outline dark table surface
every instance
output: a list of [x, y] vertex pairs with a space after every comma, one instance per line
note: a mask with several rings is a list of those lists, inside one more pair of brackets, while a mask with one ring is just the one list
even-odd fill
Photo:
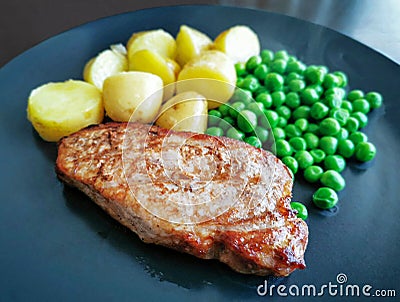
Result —
[[16, 0], [10, 1], [2, 0], [0, 15], [0, 67], [19, 54], [46, 39], [61, 32], [90, 21], [103, 17], [140, 9], [161, 6], [183, 4], [209, 4], [238, 6], [262, 9], [296, 17], [329, 27], [358, 40], [384, 54], [400, 64], [400, 4], [398, 0], [293, 0], [213, 0], [203, 1], [175, 0], [171, 1], [161, 0], [150, 0], [144, 1], [130, 0], [66, 0]]

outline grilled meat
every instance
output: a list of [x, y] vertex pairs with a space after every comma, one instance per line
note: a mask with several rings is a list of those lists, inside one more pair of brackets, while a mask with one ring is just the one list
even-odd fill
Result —
[[174, 132], [154, 126], [131, 123], [110, 123], [84, 129], [60, 141], [55, 171], [64, 182], [81, 190], [115, 219], [137, 234], [144, 242], [158, 244], [205, 259], [219, 259], [236, 271], [248, 274], [286, 276], [298, 268], [305, 268], [304, 255], [308, 238], [308, 229], [306, 223], [297, 217], [290, 207], [292, 177], [287, 167], [271, 153], [236, 140], [186, 132]]

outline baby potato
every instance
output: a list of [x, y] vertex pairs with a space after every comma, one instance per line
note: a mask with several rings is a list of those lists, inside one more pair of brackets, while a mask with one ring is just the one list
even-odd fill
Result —
[[183, 68], [179, 74], [176, 86], [177, 94], [186, 91], [195, 91], [205, 96], [208, 101], [208, 109], [216, 108], [223, 103], [225, 103], [230, 99], [234, 92], [237, 77], [234, 65], [227, 55], [219, 51], [213, 50], [204, 52], [187, 63]]
[[164, 95], [164, 99], [168, 99], [172, 97], [175, 90], [173, 85], [169, 85], [176, 81], [176, 75], [179, 70], [179, 65], [172, 60], [164, 57], [153, 51], [147, 49], [143, 49], [136, 52], [130, 57], [129, 64], [129, 69], [133, 71], [139, 71], [148, 72], [156, 75], [160, 77], [163, 81], [165, 88]]
[[241, 62], [246, 62], [250, 57], [254, 55], [258, 55], [260, 51], [260, 43], [257, 34], [251, 29], [247, 26], [239, 25], [231, 28], [223, 32], [215, 39], [214, 44], [214, 48], [223, 52], [231, 58], [234, 63]]
[[162, 102], [163, 92], [163, 83], [160, 77], [151, 73], [134, 71], [120, 73], [107, 78], [104, 82], [103, 91], [104, 106], [108, 116], [115, 121], [125, 122], [129, 121], [146, 123], [153, 122], [159, 111]]
[[210, 49], [213, 43], [209, 37], [203, 33], [186, 25], [182, 25], [178, 34], [176, 38], [177, 51], [176, 60], [182, 67], [189, 61], [200, 54], [202, 52]]
[[161, 127], [178, 131], [187, 131], [199, 133], [204, 133], [207, 127], [207, 102], [205, 97], [194, 91], [188, 91], [176, 95], [163, 104], [160, 111], [160, 115], [156, 121], [156, 125]]
[[103, 120], [104, 112], [101, 93], [99, 89], [93, 85], [82, 81], [70, 80], [65, 82], [45, 84], [33, 90], [30, 95], [28, 100], [27, 115], [33, 126], [42, 138], [47, 141], [54, 142], [65, 136], [69, 135], [92, 124], [99, 124]]
[[176, 43], [174, 38], [170, 34], [165, 31], [161, 29], [156, 29], [158, 30], [154, 30], [139, 32], [133, 34], [128, 41], [127, 45], [128, 59], [136, 52], [140, 50], [147, 49], [156, 52], [162, 56], [168, 58], [174, 59], [176, 55]]
[[108, 77], [123, 71], [127, 71], [128, 67], [128, 61], [126, 56], [119, 50], [122, 45], [120, 46], [111, 46], [111, 49], [103, 51], [93, 58], [86, 64], [84, 69], [83, 76], [84, 80], [92, 84], [93, 84], [101, 90], [102, 90], [104, 80]]

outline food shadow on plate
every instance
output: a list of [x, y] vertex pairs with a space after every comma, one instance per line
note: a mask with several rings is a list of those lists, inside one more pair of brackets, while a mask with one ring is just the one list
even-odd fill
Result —
[[210, 286], [215, 287], [223, 291], [228, 295], [236, 298], [241, 297], [245, 299], [257, 294], [256, 292], [257, 286], [264, 284], [264, 280], [267, 280], [268, 284], [286, 284], [290, 277], [282, 278], [271, 276], [262, 277], [264, 276], [245, 275], [235, 272], [225, 265], [216, 260], [203, 260], [187, 254], [182, 253], [163, 247], [152, 244], [143, 243], [138, 237], [127, 228], [117, 222], [94, 203], [83, 193], [74, 188], [65, 185], [63, 192], [65, 198], [66, 206], [88, 224], [90, 228], [110, 244], [113, 248], [130, 256], [132, 260], [141, 264], [143, 271], [158, 281], [162, 282], [167, 281], [186, 289], [197, 289]]
[[31, 128], [34, 144], [36, 145], [37, 149], [41, 150], [41, 151], [49, 162], [50, 162], [54, 165], [55, 162], [57, 158], [57, 143], [49, 142], [45, 142], [39, 135], [33, 127]]

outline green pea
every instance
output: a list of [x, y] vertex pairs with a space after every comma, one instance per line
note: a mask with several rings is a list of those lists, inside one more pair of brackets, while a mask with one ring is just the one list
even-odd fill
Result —
[[310, 166], [314, 164], [314, 160], [312, 156], [309, 152], [305, 150], [300, 150], [302, 151], [297, 151], [294, 156], [297, 161], [299, 165], [299, 168], [303, 169], [303, 170]]
[[324, 89], [321, 85], [317, 84], [312, 84], [307, 87], [314, 89], [318, 94], [320, 98], [321, 97], [324, 91]]
[[286, 99], [285, 102], [288, 107], [292, 109], [299, 107], [300, 103], [300, 99], [299, 95], [295, 92], [290, 92], [286, 95]]
[[319, 95], [315, 89], [311, 88], [305, 88], [301, 93], [301, 98], [304, 104], [307, 105], [311, 105], [318, 101], [319, 99]]
[[242, 88], [244, 79], [243, 77], [237, 77], [236, 84], [237, 87]]
[[345, 97], [346, 93], [346, 91], [342, 88], [336, 87], [332, 87], [334, 88], [330, 88], [325, 91], [325, 96], [331, 95], [335, 95], [336, 96], [340, 99], [343, 99]]
[[359, 127], [359, 122], [357, 118], [350, 116], [347, 121], [345, 125], [345, 128], [351, 133], [357, 131]]
[[254, 73], [255, 77], [260, 80], [264, 80], [266, 76], [268, 73], [268, 67], [264, 64], [260, 64], [255, 68]]
[[318, 125], [313, 123], [309, 123], [306, 131], [310, 133], [317, 134], [319, 134], [319, 127]]
[[[234, 93], [230, 100], [231, 103], [238, 102], [242, 102], [245, 104], [252, 102], [252, 92], [246, 89], [242, 88], [243, 89], [235, 89]], [[248, 78], [251, 79], [251, 77]]]
[[293, 72], [297, 73], [302, 74], [306, 68], [306, 67], [302, 62], [298, 61], [291, 61], [293, 62], [288, 62], [286, 69], [286, 72], [291, 73], [289, 72]]
[[264, 80], [264, 84], [267, 89], [271, 91], [278, 91], [283, 89], [284, 79], [281, 75], [277, 73], [271, 72], [270, 74], [269, 72]]
[[367, 135], [361, 132], [357, 131], [350, 134], [349, 138], [354, 144], [356, 147], [359, 143], [363, 142], [367, 142], [368, 140], [368, 139]]
[[245, 136], [244, 141], [247, 143], [257, 148], [261, 148], [262, 147], [262, 143], [261, 143], [260, 139], [255, 136], [248, 136], [250, 137], [246, 137]]
[[304, 81], [299, 79], [297, 79], [290, 81], [288, 84], [289, 89], [294, 92], [298, 92], [302, 91], [305, 87], [306, 85]]
[[275, 55], [275, 59], [281, 59], [285, 61], [288, 61], [289, 57], [288, 53], [286, 53], [288, 52], [284, 50], [280, 50], [276, 52]]
[[241, 131], [235, 128], [232, 127], [227, 130], [226, 135], [227, 137], [238, 140], [243, 140], [245, 138], [245, 134]]
[[272, 110], [264, 110], [264, 114], [268, 123], [266, 124], [262, 122], [264, 121], [262, 118], [261, 122], [262, 124], [265, 128], [269, 128], [269, 125], [271, 128], [275, 128], [277, 126], [278, 122], [279, 115], [274, 111]]
[[317, 182], [321, 177], [324, 172], [322, 168], [320, 166], [312, 165], [311, 165], [304, 170], [304, 177], [308, 182], [313, 183]]
[[258, 66], [262, 63], [262, 58], [260, 56], [256, 55], [251, 57], [250, 57], [246, 63], [246, 70], [251, 71], [252, 71]]
[[269, 136], [269, 131], [266, 129], [260, 126], [256, 126], [255, 130], [254, 131], [255, 136], [257, 136], [262, 143], [264, 143], [268, 140]]
[[233, 126], [234, 126], [235, 122], [231, 117], [225, 117], [218, 123], [218, 127], [220, 127], [225, 132], [230, 128]]
[[349, 134], [348, 130], [345, 128], [341, 128], [340, 130], [335, 136], [339, 141], [344, 140], [348, 138]]
[[351, 114], [351, 117], [355, 117], [359, 122], [359, 128], [361, 128], [365, 127], [368, 123], [368, 116], [361, 112], [355, 112]]
[[376, 149], [374, 145], [372, 143], [368, 142], [361, 142], [357, 144], [355, 148], [355, 157], [359, 160], [363, 162], [369, 161], [373, 159], [375, 157], [376, 153]]
[[283, 118], [285, 117], [279, 116], [277, 126], [278, 127], [282, 128], [286, 127], [287, 123], [287, 119]]
[[365, 114], [369, 113], [370, 109], [370, 105], [368, 101], [366, 99], [360, 98], [361, 99], [354, 100], [352, 104], [353, 106], [353, 111], [356, 112], [361, 112]]
[[220, 127], [210, 127], [206, 129], [205, 133], [212, 136], [223, 136], [224, 132]]
[[253, 112], [249, 110], [242, 110], [237, 117], [237, 124], [239, 129], [245, 133], [249, 133], [253, 131], [257, 125], [257, 115]]
[[231, 107], [230, 106], [229, 104], [223, 104], [218, 107], [218, 111], [220, 112], [222, 116], [226, 116], [229, 115], [229, 111]]
[[340, 126], [345, 126], [345, 125], [347, 121], [350, 116], [350, 114], [347, 110], [340, 108], [333, 108], [335, 109], [331, 109], [329, 115], [336, 120], [337, 120]]
[[341, 108], [347, 110], [350, 114], [353, 110], [353, 106], [351, 102], [345, 100], [343, 101], [342, 102]]
[[332, 73], [337, 76], [339, 80], [339, 87], [346, 87], [348, 82], [348, 79], [346, 74], [340, 71], [335, 71], [337, 72]]
[[328, 115], [329, 111], [329, 107], [324, 104], [321, 102], [315, 102], [311, 107], [310, 112], [310, 116], [315, 119], [318, 120], [325, 118]]
[[333, 136], [337, 134], [340, 130], [340, 126], [339, 122], [336, 119], [329, 117], [321, 121], [320, 125], [319, 126], [319, 130], [322, 135], [331, 136]]
[[352, 102], [356, 100], [364, 97], [364, 95], [363, 91], [359, 90], [353, 90], [349, 92], [347, 96], [347, 99]]
[[342, 104], [343, 101], [341, 97], [335, 94], [330, 94], [325, 97], [324, 102], [329, 108], [340, 108]]
[[286, 136], [289, 138], [301, 136], [302, 132], [300, 129], [300, 128], [293, 124], [288, 124], [284, 129], [286, 133]]
[[222, 115], [220, 111], [216, 110], [210, 110], [208, 113], [208, 125], [213, 126], [217, 125], [221, 119]]
[[241, 63], [239, 62], [234, 65], [236, 72], [237, 76], [241, 76], [246, 74], [247, 72], [246, 68], [246, 64], [245, 63]]
[[301, 220], [306, 220], [308, 217], [308, 213], [307, 209], [305, 205], [299, 202], [291, 202], [291, 208], [297, 212], [296, 216], [299, 218], [303, 219]]
[[324, 161], [324, 167], [328, 170], [332, 170], [336, 171], [340, 173], [341, 172], [345, 169], [346, 165], [346, 162], [344, 158], [340, 155], [327, 155]]
[[326, 154], [331, 155], [336, 153], [338, 143], [338, 139], [332, 136], [323, 136], [319, 141], [319, 148], [323, 150]]
[[284, 104], [285, 102], [286, 96], [284, 92], [280, 91], [276, 91], [271, 94], [273, 105], [277, 108]]
[[340, 83], [340, 80], [336, 75], [329, 73], [325, 75], [323, 83], [323, 86], [327, 89], [335, 87], [338, 87]]
[[265, 49], [261, 51], [260, 55], [262, 59], [262, 63], [267, 64], [271, 62], [274, 58], [274, 55], [272, 51], [270, 50]]
[[308, 106], [302, 105], [294, 110], [292, 114], [292, 118], [295, 120], [302, 118], [308, 119], [308, 118], [310, 114], [310, 107]]
[[307, 149], [307, 145], [305, 139], [301, 137], [293, 137], [289, 139], [289, 142], [292, 147], [294, 151], [298, 151], [305, 150]]
[[271, 70], [274, 72], [281, 73], [279, 74], [284, 74], [286, 70], [287, 65], [287, 61], [282, 59], [277, 59], [275, 55], [275, 59], [272, 62], [270, 66]]
[[293, 152], [293, 150], [291, 146], [288, 141], [284, 140], [285, 139], [280, 139], [275, 142], [276, 146], [276, 152], [278, 157], [282, 158], [286, 156], [290, 156]]
[[259, 94], [268, 92], [268, 90], [263, 86], [261, 86], [255, 90], [252, 94], [256, 98]]
[[237, 117], [240, 111], [244, 110], [246, 106], [245, 105], [243, 102], [236, 102], [232, 104], [230, 109], [229, 110], [229, 115], [234, 118], [238, 118]]
[[257, 117], [263, 115], [263, 110], [265, 109], [263, 103], [259, 102], [252, 102], [246, 106], [246, 110], [247, 109], [255, 113]]
[[304, 75], [307, 81], [312, 84], [322, 84], [324, 79], [325, 73], [326, 73], [325, 70], [322, 69], [315, 66], [308, 66], [304, 72]]
[[286, 137], [286, 135], [284, 129], [280, 128], [281, 127], [277, 127], [273, 129], [272, 128], [272, 132], [274, 137], [276, 141], [280, 139], [285, 139]]
[[302, 132], [306, 131], [308, 127], [308, 120], [304, 118], [299, 118], [301, 119], [297, 119], [294, 123], [294, 125], [298, 127]]
[[276, 111], [278, 114], [280, 116], [286, 119], [287, 121], [291, 116], [291, 111], [289, 107], [283, 105], [279, 107], [276, 110]]
[[326, 155], [324, 151], [320, 149], [312, 149], [314, 150], [310, 150], [310, 153], [313, 158], [315, 164], [316, 163], [320, 163], [325, 159]]
[[251, 75], [247, 76], [246, 77], [242, 83], [241, 88], [248, 90], [252, 92], [256, 91], [260, 86], [260, 84], [257, 78]]
[[349, 158], [353, 156], [355, 150], [355, 146], [353, 142], [350, 139], [347, 139], [339, 141], [338, 146], [338, 153], [341, 155], [345, 158]]
[[285, 82], [289, 83], [290, 81], [295, 80], [302, 80], [304, 79], [303, 76], [295, 72], [290, 72], [286, 77], [286, 78]]
[[332, 208], [336, 205], [338, 201], [338, 197], [336, 192], [330, 188], [326, 187], [320, 187], [313, 195], [313, 203], [319, 208], [324, 209], [328, 209]]
[[303, 136], [304, 139], [306, 143], [307, 149], [314, 149], [318, 147], [319, 139], [315, 134], [311, 133], [305, 133]]
[[293, 174], [296, 174], [298, 170], [298, 163], [296, 159], [294, 157], [290, 156], [286, 156], [282, 158], [282, 162], [291, 170]]
[[344, 189], [345, 187], [345, 181], [341, 174], [336, 171], [332, 170], [328, 170], [323, 173], [323, 174], [320, 179], [321, 182], [324, 186], [329, 187], [338, 192]]
[[272, 105], [272, 98], [270, 94], [266, 92], [265, 92], [258, 94], [255, 100], [258, 102], [262, 103], [266, 109], [270, 108]]
[[369, 92], [365, 97], [368, 102], [369, 102], [370, 106], [371, 109], [375, 109], [381, 107], [383, 102], [383, 99], [381, 94], [377, 92]]

